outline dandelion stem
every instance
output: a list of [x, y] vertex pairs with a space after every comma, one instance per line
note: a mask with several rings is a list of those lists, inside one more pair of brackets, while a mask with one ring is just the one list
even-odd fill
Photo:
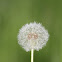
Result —
[[35, 50], [31, 49], [31, 62], [33, 62], [33, 57], [34, 51]]

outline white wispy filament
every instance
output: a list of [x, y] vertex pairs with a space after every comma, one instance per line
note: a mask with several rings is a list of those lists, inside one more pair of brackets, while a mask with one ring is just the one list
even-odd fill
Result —
[[34, 22], [34, 23], [27, 24], [22, 27], [19, 31], [18, 37], [18, 41], [19, 45], [23, 47], [27, 52], [33, 50], [31, 49], [35, 50], [40, 51], [38, 50], [42, 49], [43, 46], [45, 46], [48, 40], [49, 36], [48, 31], [44, 28], [42, 24]]

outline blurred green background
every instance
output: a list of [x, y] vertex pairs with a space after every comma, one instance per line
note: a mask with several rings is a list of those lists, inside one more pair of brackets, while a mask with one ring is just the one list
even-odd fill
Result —
[[0, 0], [0, 62], [30, 62], [30, 52], [26, 52], [23, 48], [18, 45], [17, 37], [19, 29], [25, 24], [28, 23], [33, 22], [35, 21], [43, 24], [48, 31], [50, 35], [50, 36], [49, 40], [47, 44], [43, 49], [39, 51], [35, 51], [34, 56], [34, 62], [62, 62], [62, 0]]

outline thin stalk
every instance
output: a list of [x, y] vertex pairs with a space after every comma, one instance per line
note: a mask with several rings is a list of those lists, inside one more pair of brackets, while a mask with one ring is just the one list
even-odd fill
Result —
[[35, 50], [31, 49], [31, 62], [33, 62], [33, 57], [34, 51]]

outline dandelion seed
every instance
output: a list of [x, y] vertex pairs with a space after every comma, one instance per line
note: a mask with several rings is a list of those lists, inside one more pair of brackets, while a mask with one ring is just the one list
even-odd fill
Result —
[[44, 28], [42, 24], [34, 22], [34, 23], [27, 24], [22, 27], [19, 31], [18, 38], [18, 42], [21, 47], [22, 45], [22, 49], [23, 47], [27, 52], [30, 51], [31, 51], [31, 62], [33, 62], [33, 51], [35, 50], [40, 51], [38, 50], [42, 49], [43, 46], [45, 46], [48, 40], [49, 36], [48, 31]]

